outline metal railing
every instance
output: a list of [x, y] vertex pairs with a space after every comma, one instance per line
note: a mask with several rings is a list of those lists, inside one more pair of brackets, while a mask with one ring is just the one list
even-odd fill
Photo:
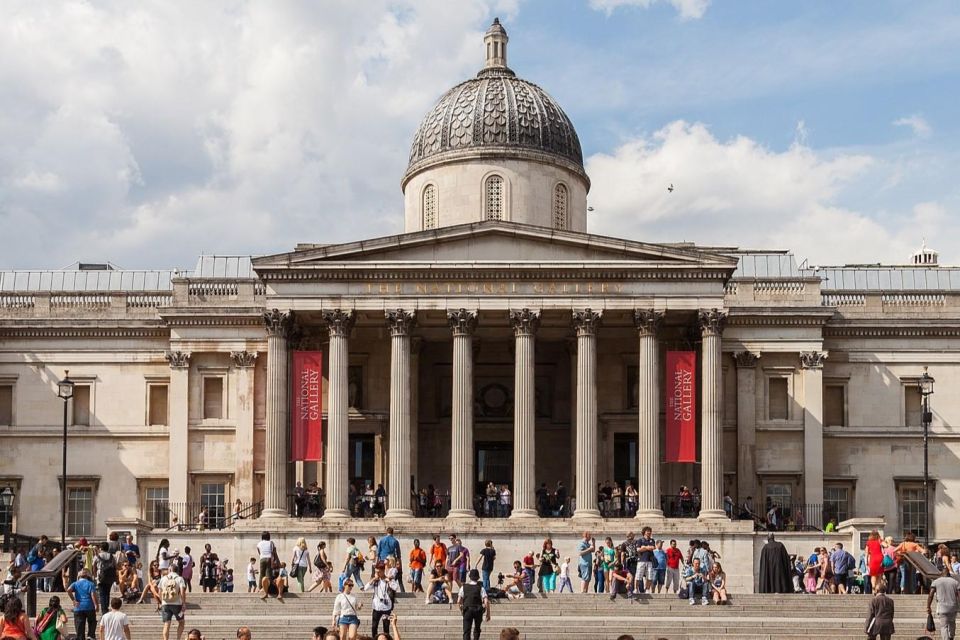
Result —
[[[217, 505], [201, 502], [166, 502], [158, 504], [155, 512], [167, 516], [165, 521], [153, 520], [154, 528], [164, 528], [170, 530], [187, 531], [219, 530], [233, 525], [236, 521], [249, 518], [258, 518], [263, 508], [263, 501], [254, 503], [240, 504], [241, 508], [228, 511], [226, 506]], [[201, 512], [206, 509], [205, 515], [201, 518]]]
[[755, 530], [764, 531], [822, 531], [824, 524], [833, 515], [821, 504], [787, 503], [779, 503], [775, 505], [768, 505], [762, 509], [756, 509], [752, 514], [741, 506], [736, 508], [736, 518], [743, 520], [753, 520]]

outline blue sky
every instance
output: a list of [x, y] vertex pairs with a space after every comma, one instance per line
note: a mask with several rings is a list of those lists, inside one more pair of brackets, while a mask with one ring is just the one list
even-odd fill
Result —
[[126, 3], [119, 0], [44, 2], [12, 0], [0, 7], [0, 219], [6, 234], [3, 268], [54, 268], [79, 260], [111, 260], [125, 267], [190, 266], [200, 252], [256, 254], [288, 250], [297, 242], [336, 242], [401, 231], [402, 205], [399, 183], [413, 130], [442, 91], [478, 70], [483, 58], [480, 37], [494, 15], [499, 15], [510, 33], [510, 64], [521, 76], [542, 85], [564, 106], [579, 131], [592, 181], [590, 231], [654, 241], [791, 249], [816, 263], [903, 262], [925, 236], [946, 262], [960, 263], [960, 236], [951, 232], [959, 205], [960, 4], [953, 2], [758, 2], [707, 0], [386, 0], [272, 3], [243, 1]]

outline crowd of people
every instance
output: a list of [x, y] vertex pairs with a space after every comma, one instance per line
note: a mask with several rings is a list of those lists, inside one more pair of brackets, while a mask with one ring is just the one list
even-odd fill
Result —
[[[382, 537], [369, 536], [363, 545], [350, 536], [343, 556], [333, 558], [323, 540], [312, 549], [305, 538], [297, 539], [289, 559], [281, 558], [269, 532], [264, 531], [245, 567], [246, 592], [282, 601], [290, 589], [337, 593], [330, 623], [336, 638], [360, 638], [362, 604], [356, 593], [371, 592], [369, 620], [373, 638], [401, 638], [394, 610], [396, 594], [407, 590], [420, 596], [426, 605], [456, 605], [463, 613], [465, 634], [478, 638], [483, 623], [489, 620], [491, 600], [576, 591], [630, 599], [643, 594], [665, 594], [686, 599], [690, 605], [728, 604], [727, 578], [719, 555], [706, 540], [693, 540], [682, 550], [676, 540], [657, 539], [649, 526], [616, 542], [610, 535], [601, 540], [586, 532], [572, 549], [558, 549], [548, 536], [538, 548], [501, 563], [492, 539], [472, 551], [458, 534], [434, 535], [428, 545], [415, 538], [405, 550], [389, 526]], [[159, 541], [153, 558], [144, 558], [131, 535], [121, 541], [116, 532], [98, 545], [78, 540], [76, 566], [64, 568], [59, 576], [39, 581], [40, 589], [61, 592], [73, 602], [72, 615], [76, 638], [91, 638], [100, 628], [108, 631], [107, 640], [129, 637], [129, 625], [121, 609], [125, 603], [154, 603], [163, 623], [162, 639], [168, 640], [174, 627], [177, 640], [184, 636], [186, 601], [194, 586], [205, 592], [233, 592], [234, 568], [207, 544], [197, 558], [189, 547], [175, 549], [166, 538]], [[960, 559], [943, 544], [929, 552], [909, 533], [898, 543], [873, 531], [858, 559], [840, 542], [814, 549], [810, 555], [790, 555], [771, 537], [767, 547], [778, 545], [786, 566], [782, 589], [761, 576], [761, 592], [824, 594], [867, 593], [926, 593], [935, 600], [945, 629], [955, 625], [956, 599], [951, 603], [950, 585], [960, 585]], [[23, 611], [17, 597], [22, 574], [40, 569], [56, 554], [57, 548], [44, 535], [31, 549], [20, 549], [11, 557], [3, 588], [10, 609], [3, 626], [16, 627]], [[53, 596], [24, 638], [59, 638], [48, 630], [63, 629], [66, 619], [59, 596]], [[913, 552], [925, 554], [950, 583], [924, 579], [906, 557]], [[879, 597], [872, 616], [878, 620], [894, 610]], [[761, 574], [770, 567], [766, 546], [761, 558]]]

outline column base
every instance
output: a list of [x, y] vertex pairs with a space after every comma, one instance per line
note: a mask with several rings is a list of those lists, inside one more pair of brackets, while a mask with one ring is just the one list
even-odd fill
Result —
[[699, 520], [729, 520], [725, 511], [721, 509], [712, 509], [708, 510], [701, 510], [701, 511], [698, 517]]
[[277, 508], [264, 508], [259, 517], [261, 519], [266, 519], [289, 518], [290, 514], [285, 509]]
[[539, 515], [535, 509], [519, 509], [515, 508], [511, 513], [508, 519], [528, 519], [539, 518]]
[[352, 517], [349, 511], [350, 510], [338, 508], [327, 508], [325, 511], [321, 519], [324, 521], [337, 521], [348, 520]]
[[386, 519], [400, 519], [413, 518], [413, 511], [410, 509], [403, 509], [401, 508], [391, 509], [389, 507], [384, 517]]
[[468, 509], [452, 509], [445, 518], [453, 520], [458, 520], [462, 521], [468, 519], [477, 519], [476, 513], [472, 510]]
[[661, 519], [661, 521], [664, 517], [662, 510], [658, 509], [639, 509], [634, 519], [640, 520]]
[[582, 509], [577, 509], [571, 517], [571, 519], [575, 521], [586, 520], [598, 520], [602, 519], [601, 515], [598, 509], [592, 509], [584, 508]]

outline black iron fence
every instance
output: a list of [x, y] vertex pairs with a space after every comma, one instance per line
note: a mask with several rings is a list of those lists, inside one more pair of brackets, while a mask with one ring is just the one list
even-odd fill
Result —
[[262, 512], [263, 506], [262, 502], [235, 504], [232, 510], [227, 510], [226, 506], [201, 502], [165, 502], [157, 504], [154, 510], [154, 527], [180, 531], [220, 530], [230, 526], [241, 520], [258, 518]]
[[753, 520], [755, 530], [768, 531], [822, 531], [832, 516], [826, 508], [821, 504], [791, 503], [778, 503], [768, 505], [764, 508], [752, 511], [741, 506], [736, 509], [735, 517], [744, 520]]

